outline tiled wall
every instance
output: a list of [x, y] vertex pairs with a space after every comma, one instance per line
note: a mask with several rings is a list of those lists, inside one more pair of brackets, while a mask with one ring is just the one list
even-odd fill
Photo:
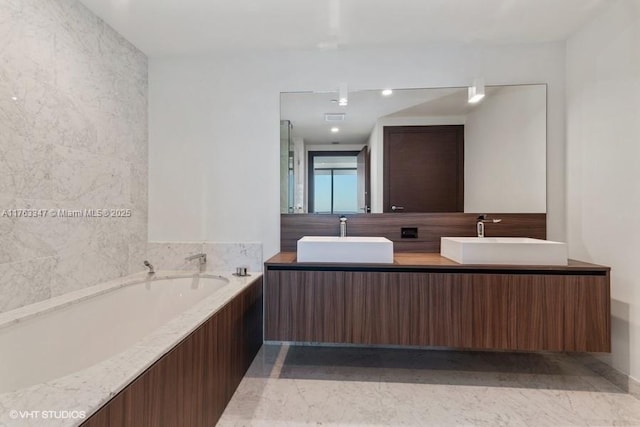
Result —
[[[139, 262], [145, 258], [147, 235], [147, 60], [144, 55], [75, 0], [5, 0], [0, 3], [0, 312], [8, 310], [140, 270]], [[72, 210], [95, 209], [130, 209], [132, 216], [123, 218], [54, 218], [49, 210], [58, 208]], [[28, 208], [47, 211], [47, 217], [19, 218], [7, 210]]]
[[195, 271], [199, 268], [197, 261], [185, 261], [186, 257], [199, 253], [205, 253], [207, 257], [206, 270], [214, 272], [235, 272], [236, 268], [242, 266], [248, 267], [249, 271], [260, 272], [263, 268], [262, 243], [251, 243], [175, 242], [149, 242], [147, 252], [147, 258], [156, 270], [180, 270]]

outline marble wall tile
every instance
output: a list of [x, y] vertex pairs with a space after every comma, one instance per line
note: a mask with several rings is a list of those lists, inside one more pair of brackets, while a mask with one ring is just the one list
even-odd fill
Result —
[[[202, 252], [202, 243], [198, 242], [149, 242], [147, 246], [147, 260], [154, 266], [156, 270], [191, 270], [196, 271], [198, 267], [197, 261], [185, 261], [186, 257]], [[145, 268], [143, 266], [139, 271]]]
[[157, 270], [166, 269], [194, 271], [198, 269], [197, 261], [186, 261], [185, 257], [202, 252], [207, 255], [206, 271], [217, 272], [235, 272], [236, 267], [247, 266], [251, 272], [262, 271], [262, 244], [253, 242], [249, 243], [183, 242], [149, 242], [147, 249], [147, 258]]
[[47, 206], [47, 203], [10, 197], [0, 196], [0, 243], [0, 264], [29, 259], [46, 257], [55, 255], [55, 249], [47, 237], [54, 233], [46, 233], [52, 229], [43, 218], [32, 217], [15, 217], [11, 209], [31, 209], [37, 206]]
[[[11, 81], [22, 89], [16, 95], [22, 95], [33, 82], [34, 76], [39, 82], [53, 83], [54, 79], [53, 66], [54, 59], [55, 19], [51, 18], [52, 10], [56, 8], [56, 2], [45, 1], [41, 2], [33, 1], [7, 0], [0, 8], [0, 65], [11, 73]], [[32, 25], [24, 25], [28, 21]]]
[[207, 270], [216, 271], [229, 271], [234, 272], [237, 267], [244, 266], [248, 267], [249, 271], [259, 272], [263, 270], [262, 247], [262, 243], [249, 242], [251, 243], [205, 243], [203, 247], [203, 252], [207, 254], [208, 259], [207, 266]]
[[0, 235], [4, 244], [0, 248], [0, 312], [141, 270], [141, 261], [146, 257], [148, 187], [147, 60], [144, 55], [76, 0], [8, 0], [0, 3], [0, 168], [0, 209], [100, 209], [113, 208], [132, 209], [131, 218], [0, 218]]
[[[0, 169], [3, 173], [0, 177], [0, 194], [30, 198], [50, 198], [50, 189], [49, 174], [52, 165], [49, 145], [33, 139], [32, 122], [28, 109], [29, 100], [21, 95], [16, 95], [10, 78], [6, 70], [0, 68], [0, 122], [2, 126], [2, 132], [0, 136]], [[17, 97], [15, 101], [11, 98]]]
[[143, 219], [146, 223], [148, 216], [148, 165], [144, 162], [132, 163], [130, 165], [130, 181], [129, 185], [130, 189], [130, 197], [129, 204], [132, 210], [132, 217], [139, 221]]
[[85, 285], [85, 281], [89, 279], [86, 275], [85, 264], [89, 257], [93, 258], [92, 254], [85, 257], [84, 246], [78, 245], [75, 247], [70, 247], [58, 251], [55, 257], [55, 266], [52, 272], [49, 285], [51, 297], [59, 295], [91, 285], [91, 283]]
[[130, 201], [129, 189], [131, 180], [130, 176], [131, 168], [128, 163], [114, 158], [99, 156], [61, 146], [53, 146], [52, 155], [55, 166], [51, 171], [52, 191], [52, 200], [70, 201], [68, 209], [89, 209], [125, 207]]
[[126, 218], [80, 218], [79, 221], [86, 221], [92, 223], [89, 239], [77, 241], [57, 254], [57, 263], [51, 283], [51, 295], [55, 296], [100, 283], [129, 273], [129, 238], [126, 233], [118, 232], [119, 229], [126, 229]]
[[[12, 218], [4, 218], [0, 216], [0, 242], [3, 242], [0, 246], [0, 264], [8, 263], [15, 261], [16, 256], [15, 254], [23, 248], [14, 243], [15, 228], [16, 220]], [[0, 215], [1, 215], [2, 210], [12, 205], [12, 198], [0, 196]]]
[[56, 265], [56, 260], [52, 257], [38, 258], [25, 261], [2, 264], [0, 264], [0, 307], [2, 311], [6, 311], [46, 299], [51, 297], [50, 284], [51, 278]]
[[147, 234], [134, 233], [136, 234], [131, 234], [128, 240], [128, 252], [129, 256], [128, 267], [128, 274], [132, 274], [140, 271], [145, 268], [143, 265], [143, 261], [148, 259], [149, 257], [147, 253]]
[[10, 133], [3, 136], [3, 145], [0, 149], [0, 168], [4, 175], [0, 182], [0, 194], [29, 198], [50, 199], [51, 185], [49, 178], [51, 167], [50, 146], [38, 148], [31, 144], [21, 137], [14, 138]]
[[[42, 94], [33, 105], [26, 104], [30, 118], [30, 129], [29, 134], [34, 142], [60, 145], [84, 152], [105, 155], [112, 155], [116, 148], [108, 146], [100, 146], [97, 136], [97, 128], [94, 120], [78, 101], [66, 95], [58, 88], [47, 87], [40, 90]], [[25, 102], [30, 101], [28, 98]]]

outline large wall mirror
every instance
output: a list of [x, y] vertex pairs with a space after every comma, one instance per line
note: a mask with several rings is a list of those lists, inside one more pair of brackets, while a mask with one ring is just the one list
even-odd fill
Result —
[[281, 213], [450, 212], [546, 213], [546, 137], [547, 131], [546, 84], [531, 85], [486, 86], [484, 99], [476, 103], [468, 103], [468, 88], [403, 89], [390, 91], [366, 90], [349, 92], [347, 105], [339, 105], [337, 92], [297, 92], [281, 93]]

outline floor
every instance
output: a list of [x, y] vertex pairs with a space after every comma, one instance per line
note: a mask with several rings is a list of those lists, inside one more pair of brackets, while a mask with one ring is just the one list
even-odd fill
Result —
[[510, 353], [435, 351], [396, 349], [310, 347], [281, 345], [264, 345], [237, 390], [219, 422], [218, 426], [297, 426], [301, 425], [344, 426], [627, 426], [640, 426], [640, 400], [619, 388], [569, 355], [552, 353]]

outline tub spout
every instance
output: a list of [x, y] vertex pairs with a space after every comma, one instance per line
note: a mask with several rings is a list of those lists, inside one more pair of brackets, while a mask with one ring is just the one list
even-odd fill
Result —
[[186, 257], [185, 260], [187, 261], [191, 261], [197, 259], [199, 260], [199, 264], [205, 264], [207, 260], [206, 258], [206, 254], [204, 253], [199, 253]]
[[198, 263], [200, 271], [202, 272], [207, 261], [207, 258], [205, 253], [199, 253], [187, 257], [186, 256], [185, 261], [191, 261], [197, 259], [198, 259]]
[[150, 261], [145, 260], [143, 263], [145, 267], [147, 267], [149, 269], [149, 273], [147, 274], [153, 274], [155, 273], [153, 265], [148, 262]]

